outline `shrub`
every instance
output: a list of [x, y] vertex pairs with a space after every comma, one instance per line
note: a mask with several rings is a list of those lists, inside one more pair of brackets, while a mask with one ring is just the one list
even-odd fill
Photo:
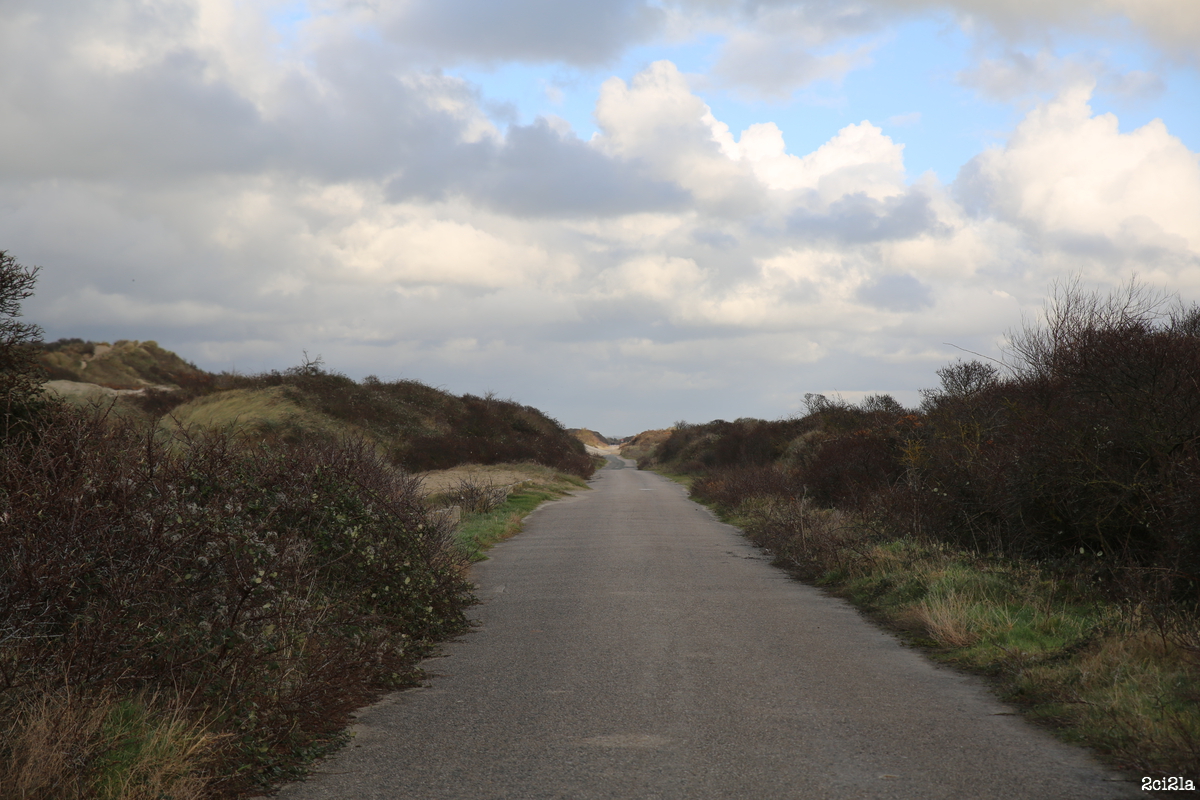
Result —
[[38, 269], [21, 266], [7, 251], [0, 251], [0, 394], [5, 430], [28, 415], [38, 404], [38, 397], [43, 380], [32, 345], [40, 341], [41, 329], [35, 325], [18, 321], [22, 301], [32, 296]]
[[1086, 293], [1073, 283], [1059, 290], [1048, 307], [1045, 324], [1026, 327], [1010, 337], [1009, 377], [1001, 380], [994, 370], [972, 361], [941, 370], [942, 389], [926, 393], [924, 431], [909, 442], [906, 454], [911, 500], [926, 505], [951, 505], [941, 536], [964, 544], [975, 542], [1014, 555], [1045, 559], [1104, 558], [1097, 575], [1121, 594], [1148, 592], [1194, 603], [1200, 600], [1200, 496], [1196, 491], [1200, 467], [1200, 397], [1196, 383], [1200, 370], [1200, 310], [1178, 307], [1134, 284], [1109, 297]]
[[[431, 642], [462, 629], [469, 596], [448, 526], [429, 513], [418, 494], [419, 482], [389, 467], [360, 441], [264, 446], [209, 432], [170, 447], [133, 424], [59, 408], [29, 435], [10, 439], [0, 452], [0, 708], [11, 709], [54, 686], [68, 686], [81, 695], [133, 695], [146, 690], [183, 691], [215, 733], [228, 735], [219, 754], [222, 791], [239, 791], [282, 774], [303, 753], [334, 734], [348, 713], [381, 689], [404, 681]], [[234, 777], [229, 764], [247, 767]]]

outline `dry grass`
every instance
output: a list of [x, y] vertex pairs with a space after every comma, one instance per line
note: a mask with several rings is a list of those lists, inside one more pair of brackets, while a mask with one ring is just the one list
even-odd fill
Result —
[[659, 446], [669, 438], [674, 429], [663, 429], [659, 430], [650, 430], [639, 433], [620, 447], [620, 455], [640, 462], [644, 459], [651, 457], [657, 450]]
[[979, 641], [980, 637], [979, 633], [970, 629], [971, 612], [973, 603], [956, 593], [953, 592], [922, 600], [903, 613], [901, 619], [913, 622], [942, 645], [959, 648], [969, 646]]
[[555, 471], [537, 464], [496, 464], [492, 465], [464, 464], [449, 469], [424, 472], [416, 475], [422, 482], [422, 492], [428, 496], [440, 495], [451, 491], [465, 481], [481, 485], [510, 487], [526, 484], [535, 485], [554, 480], [556, 475]]
[[38, 360], [52, 379], [80, 381], [116, 389], [134, 389], [151, 386], [170, 385], [183, 382], [201, 372], [174, 353], [159, 347], [155, 341], [117, 341], [112, 345], [74, 340], [46, 344], [39, 349]]
[[503, 503], [486, 512], [465, 514], [457, 533], [457, 545], [466, 557], [473, 561], [481, 560], [489, 547], [514, 535], [521, 531], [524, 518], [542, 503], [562, 497], [567, 493], [588, 487], [586, 482], [577, 476], [553, 471], [539, 465], [511, 465], [522, 470], [529, 476], [528, 480], [509, 494]]
[[159, 423], [159, 429], [172, 435], [182, 429], [200, 428], [277, 441], [298, 441], [310, 437], [329, 439], [362, 434], [353, 425], [330, 417], [296, 401], [285, 385], [259, 389], [238, 389], [220, 392], [195, 399], [176, 408]]
[[1195, 645], [1200, 639], [1200, 622], [1179, 615], [1166, 622], [1139, 607], [1124, 608], [1104, 602], [1087, 587], [1065, 583], [1035, 565], [984, 558], [938, 544], [873, 540], [869, 529], [849, 515], [809, 508], [803, 502], [760, 499], [743, 505], [741, 520], [754, 539], [773, 551], [779, 563], [834, 590], [930, 646], [935, 657], [996, 677], [1005, 696], [1021, 704], [1032, 716], [1049, 721], [1073, 741], [1083, 742], [1111, 756], [1117, 765], [1153, 774], [1186, 774], [1200, 762], [1200, 665]]
[[203, 725], [191, 718], [185, 704], [156, 697], [120, 700], [110, 696], [87, 699], [66, 691], [56, 691], [28, 700], [11, 715], [0, 745], [0, 800], [196, 800], [206, 796], [205, 763], [221, 738], [208, 733]]
[[603, 436], [589, 429], [584, 428], [582, 429], [568, 429], [568, 433], [572, 435], [587, 446], [598, 447], [606, 447], [610, 446], [610, 442]]

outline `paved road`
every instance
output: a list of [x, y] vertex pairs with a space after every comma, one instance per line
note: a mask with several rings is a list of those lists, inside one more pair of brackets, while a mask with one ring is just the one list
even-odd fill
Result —
[[475, 574], [484, 604], [477, 609], [478, 628], [426, 665], [434, 676], [428, 687], [396, 694], [361, 715], [354, 742], [306, 783], [284, 789], [283, 800], [374, 798], [540, 799], [863, 798], [1087, 800], [1140, 797], [1136, 784], [1103, 771], [1084, 752], [1058, 743], [988, 696], [976, 680], [933, 665], [859, 617], [849, 605], [787, 578], [733, 530], [687, 499], [682, 488], [652, 473], [610, 468], [599, 473], [593, 490], [543, 507], [527, 520], [525, 533], [496, 547]]

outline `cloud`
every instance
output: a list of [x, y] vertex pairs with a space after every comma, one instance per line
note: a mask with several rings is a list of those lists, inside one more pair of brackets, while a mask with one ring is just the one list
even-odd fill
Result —
[[388, 198], [397, 201], [414, 198], [441, 199], [449, 193], [457, 192], [498, 212], [524, 216], [557, 217], [626, 214], [682, 208], [689, 194], [673, 183], [654, 178], [642, 162], [611, 157], [598, 147], [580, 140], [571, 132], [557, 132], [548, 120], [540, 118], [529, 126], [511, 126], [504, 141], [486, 140], [475, 143], [446, 142], [429, 147], [421, 158], [388, 184]]
[[642, 0], [611, 0], [602, 3], [589, 0], [517, 0], [501, 3], [466, 0], [412, 0], [386, 8], [382, 13], [381, 28], [389, 40], [414, 50], [425, 52], [442, 63], [459, 60], [489, 63], [499, 61], [556, 62], [592, 66], [609, 62], [634, 43], [644, 41], [657, 32], [663, 23], [663, 11]]
[[1089, 104], [1090, 86], [1071, 88], [1054, 100], [1036, 107], [1016, 128], [1005, 146], [982, 152], [964, 167], [954, 187], [964, 205], [978, 215], [1003, 219], [1039, 237], [1057, 237], [1060, 242], [1091, 240], [1099, 247], [1132, 253], [1150, 245], [1194, 259], [1200, 251], [1200, 157], [1190, 151], [1157, 119], [1130, 133], [1120, 133], [1117, 117], [1111, 114], [1093, 116]]
[[723, 150], [734, 159], [750, 164], [755, 175], [768, 188], [785, 191], [809, 190], [825, 205], [848, 194], [858, 193], [876, 199], [892, 196], [904, 191], [903, 145], [897, 145], [877, 127], [865, 121], [844, 127], [829, 141], [812, 153], [802, 157], [787, 153], [782, 132], [774, 123], [758, 123], [743, 131], [737, 143], [722, 128], [717, 134]]
[[1011, 48], [996, 58], [981, 58], [973, 68], [957, 72], [956, 79], [959, 84], [975, 90], [987, 98], [1006, 103], [1034, 96], [1052, 96], [1075, 86], [1085, 85], [1098, 86], [1099, 90], [1115, 97], [1125, 105], [1140, 104], [1154, 99], [1165, 91], [1165, 82], [1156, 74], [1141, 70], [1122, 72], [1098, 58], [1058, 57], [1045, 48], [1033, 56]]
[[986, 26], [1010, 42], [1044, 43], [1058, 34], [1100, 34], [1120, 38], [1126, 34], [1119, 24], [1124, 19], [1149, 40], [1181, 60], [1196, 62], [1195, 43], [1200, 36], [1200, 5], [1172, 0], [1047, 0], [1043, 2], [1013, 2], [1009, 0], [875, 0], [874, 7], [902, 13], [947, 9], [957, 14], [961, 22], [971, 31], [978, 32], [980, 27]]
[[[313, 47], [308, 63], [270, 62], [266, 28], [240, 52], [214, 44], [224, 29], [210, 18], [234, 13], [229, 0], [175, 1], [148, 6], [131, 0], [115, 0], [110, 4], [74, 2], [67, 13], [43, 13], [44, 4], [31, 5], [18, 24], [0, 26], [0, 113], [4, 120], [0, 168], [12, 176], [158, 181], [215, 173], [248, 175], [274, 169], [331, 181], [391, 172], [419, 158], [423, 147], [447, 141], [473, 141], [493, 133], [472, 89], [459, 79], [401, 69], [394, 56], [376, 44], [334, 39]], [[249, 9], [239, 16], [253, 23], [258, 18]]]
[[831, 240], [849, 243], [861, 243], [891, 240], [905, 240], [924, 235], [940, 235], [947, 232], [929, 199], [919, 191], [912, 191], [879, 200], [862, 193], [847, 194], [832, 203], [823, 212], [815, 213], [807, 209], [797, 211], [789, 221], [788, 231], [809, 240]]
[[914, 312], [932, 305], [931, 289], [909, 275], [885, 275], [860, 288], [857, 294], [857, 299], [874, 306], [896, 312]]
[[886, 120], [887, 124], [894, 127], [909, 127], [919, 125], [922, 117], [921, 112], [915, 111], [904, 114], [892, 116]]
[[[1178, 0], [1047, 0], [1043, 2], [1014, 2], [1010, 0], [870, 0], [860, 3], [839, 3], [826, 0], [677, 0], [664, 4], [689, 23], [675, 21], [675, 27], [694, 35], [700, 31], [728, 31], [735, 27], [768, 41], [776, 33], [780, 38], [773, 44], [767, 44], [763, 53], [794, 52], [786, 43], [788, 39], [802, 48], [828, 47], [876, 32], [900, 18], [949, 11], [970, 35], [987, 39], [997, 36], [1009, 44], [1043, 46], [1062, 35], [1098, 35], [1120, 41], [1128, 37], [1127, 21], [1134, 31], [1178, 61], [1197, 64], [1196, 41], [1200, 40], [1200, 4]], [[782, 84], [769, 79], [771, 71], [745, 70], [751, 88], [766, 94], [779, 94]], [[731, 54], [740, 48], [731, 43]], [[802, 79], [812, 73], [798, 72]]]
[[1124, 73], [1111, 73], [1103, 75], [1099, 83], [1100, 90], [1113, 96], [1127, 105], [1138, 105], [1157, 99], [1166, 91], [1166, 84], [1160, 75], [1141, 70], [1134, 70]]
[[748, 169], [724, 156], [719, 137], [729, 129], [714, 118], [708, 106], [689, 90], [686, 79], [670, 61], [657, 61], [635, 76], [630, 83], [614, 77], [603, 83], [595, 112], [602, 134], [597, 143], [606, 153], [622, 159], [639, 161], [649, 166], [659, 178], [671, 181], [689, 192], [699, 203], [725, 214], [753, 213], [757, 205], [753, 178]]
[[712, 72], [717, 81], [746, 91], [752, 96], [779, 100], [789, 98], [795, 91], [820, 81], [830, 81], [838, 85], [848, 72], [870, 66], [872, 45], [863, 45], [830, 53], [816, 53], [786, 33], [736, 32], [722, 48]]
[[[478, 88], [437, 68], [460, 61], [573, 59], [575, 64], [597, 64], [659, 30], [656, 14], [633, 2], [561, 7], [596, 29], [564, 30], [566, 18], [547, 3], [510, 3], [508, 21], [482, 15], [449, 25], [465, 3], [374, 4], [321, 0], [285, 48], [272, 36], [267, 3], [188, 0], [14, 3], [0, 28], [0, 245], [45, 271], [26, 312], [54, 337], [153, 338], [214, 369], [287, 367], [306, 349], [352, 375], [410, 376], [464, 391], [509, 393], [576, 424], [613, 414], [611, 396], [628, 396], [627, 419], [777, 415], [806, 391], [904, 388], [951, 356], [943, 341], [990, 353], [997, 333], [1039, 304], [1049, 276], [1079, 270], [1101, 285], [1125, 278], [1131, 266], [1159, 284], [1200, 292], [1198, 159], [1159, 121], [1122, 134], [1115, 117], [1092, 113], [1071, 62], [1044, 61], [1049, 83], [1002, 55], [971, 79], [995, 93], [1049, 93], [997, 147], [973, 158], [952, 186], [906, 171], [904, 138], [918, 134], [863, 119], [823, 132], [821, 146], [798, 148], [762, 106], [757, 120], [733, 131], [670, 60], [604, 82], [594, 109], [597, 134], [585, 142], [561, 118], [501, 119]], [[714, 3], [704, 5], [702, 30], [723, 32], [726, 59], [745, 41], [797, 55], [778, 76], [751, 58], [734, 84], [763, 92], [812, 78], [800, 56], [854, 53], [902, 4]], [[1087, 73], [1114, 93], [1154, 90], [1154, 75]], [[1092, 11], [1059, 3], [1061, 25]], [[697, 5], [663, 3], [662, 14], [699, 13]], [[980, 0], [973, 12], [1003, 13]]]
[[1015, 50], [1008, 50], [999, 58], [983, 58], [971, 69], [959, 72], [956, 77], [960, 84], [978, 91], [986, 97], [1004, 102], [1034, 94], [1056, 93], [1064, 87], [1093, 82], [1096, 65], [1088, 65], [1072, 59], [1060, 58], [1044, 49], [1032, 56]]

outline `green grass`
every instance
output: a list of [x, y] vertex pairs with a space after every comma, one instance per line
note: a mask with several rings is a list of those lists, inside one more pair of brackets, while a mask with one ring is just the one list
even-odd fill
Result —
[[524, 487], [510, 494], [507, 501], [495, 510], [480, 514], [464, 514], [456, 536], [456, 544], [472, 562], [486, 559], [485, 551], [493, 545], [520, 532], [524, 518], [544, 502], [560, 498], [572, 491], [587, 487], [586, 482], [579, 478], [561, 473], [556, 473], [551, 477], [533, 486]]
[[1085, 563], [1075, 571], [958, 550], [945, 544], [891, 538], [862, 517], [783, 498], [748, 498], [732, 509], [716, 506], [721, 518], [745, 530], [749, 538], [772, 552], [778, 565], [847, 599], [926, 650], [932, 658], [990, 677], [999, 693], [1035, 720], [1049, 724], [1063, 739], [1092, 746], [1118, 766], [1151, 775], [1194, 775], [1200, 760], [1200, 622], [1193, 616], [1113, 602], [1098, 590]]
[[905, 633], [937, 659], [992, 677], [1003, 698], [1018, 704], [1031, 718], [1051, 724], [1065, 739], [1093, 746], [1120, 766], [1154, 774], [1194, 774], [1200, 755], [1200, 656], [1185, 637], [1196, 637], [1195, 621], [1176, 620], [1185, 636], [1169, 635], [1161, 623], [1139, 610], [1109, 604], [1086, 588], [1056, 579], [1038, 567], [904, 541], [858, 546], [847, 564], [826, 573], [817, 581]]

